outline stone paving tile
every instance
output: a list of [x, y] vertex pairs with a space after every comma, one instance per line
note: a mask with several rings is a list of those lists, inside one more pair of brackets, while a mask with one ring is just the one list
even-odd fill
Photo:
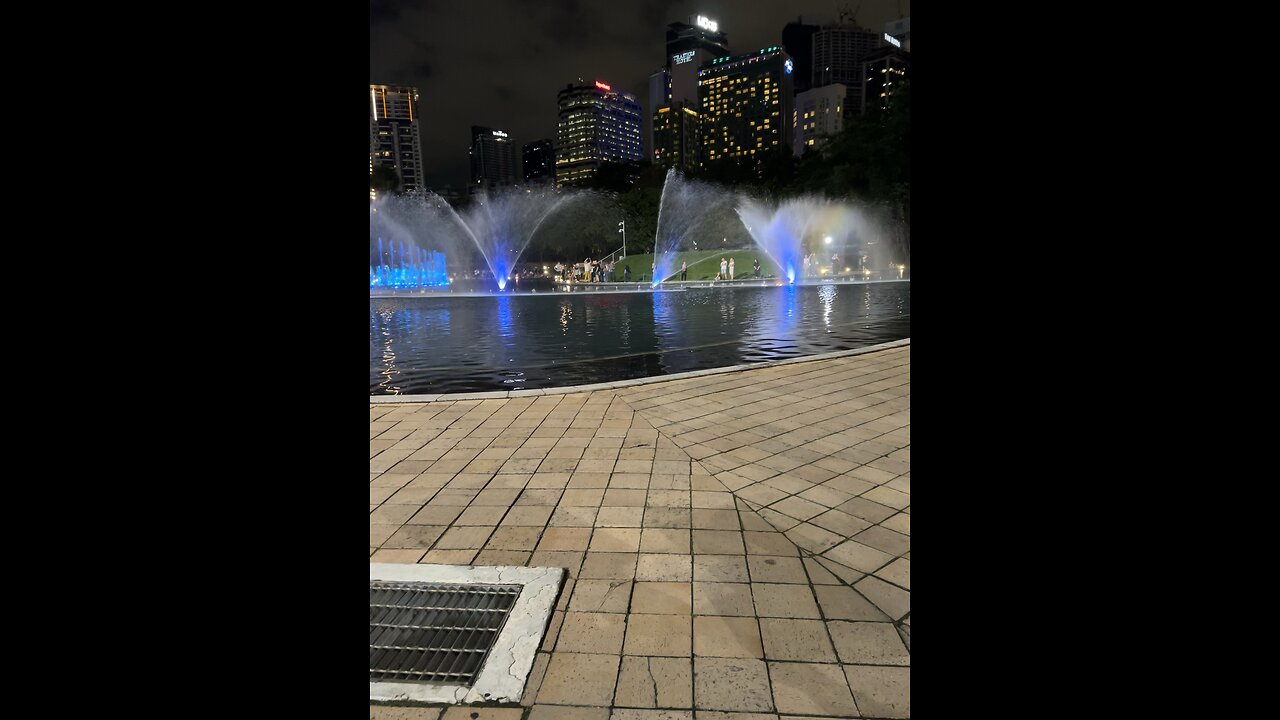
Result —
[[808, 584], [808, 577], [799, 558], [775, 556], [751, 555], [747, 559], [750, 577], [753, 582], [764, 583], [787, 583]]
[[740, 658], [719, 658], [699, 657], [694, 659], [695, 673], [695, 707], [699, 710], [711, 710], [772, 711], [774, 706], [766, 663], [760, 660]]
[[761, 644], [761, 630], [755, 617], [700, 616], [693, 617], [693, 652], [695, 656], [718, 657], [761, 658], [765, 656]]
[[620, 660], [619, 656], [611, 655], [558, 652], [553, 655], [537, 697], [537, 702], [541, 704], [609, 705], [613, 697]]
[[779, 713], [799, 713], [812, 715], [852, 717], [858, 715], [858, 707], [838, 665], [774, 662], [769, 662], [769, 668], [774, 700]]
[[813, 590], [807, 585], [752, 583], [752, 589], [757, 615], [762, 618], [767, 617], [796, 618], [820, 618], [817, 604], [814, 599]]
[[834, 663], [837, 658], [828, 635], [827, 624], [817, 620], [799, 620], [768, 618], [759, 619], [766, 659], [779, 660]]
[[863, 714], [868, 717], [905, 718], [910, 717], [910, 668], [861, 666], [851, 665], [844, 668], [850, 687]]
[[632, 655], [689, 657], [691, 653], [691, 617], [686, 614], [658, 615], [633, 614], [628, 616], [624, 654]]
[[606, 579], [629, 580], [634, 579], [637, 565], [637, 555], [633, 553], [613, 553], [587, 552], [578, 577], [585, 579]]
[[828, 628], [841, 662], [848, 664], [891, 665], [910, 665], [910, 654], [898, 632], [892, 624], [880, 622], [837, 622], [828, 622]]
[[690, 615], [691, 611], [691, 582], [637, 582], [634, 587], [631, 608], [632, 613]]
[[688, 658], [630, 656], [623, 656], [614, 701], [614, 706], [636, 708], [693, 708], [692, 661]]
[[[372, 561], [552, 565], [570, 572], [524, 695], [529, 720], [686, 719], [747, 720], [858, 716], [852, 697], [882, 708], [885, 716], [909, 712], [902, 681], [909, 672], [909, 444], [909, 347], [832, 360], [808, 362], [626, 388], [534, 397], [480, 399], [370, 407], [370, 552]], [[847, 676], [842, 692], [834, 682], [837, 654], [848, 670], [874, 672]]]
[[625, 625], [625, 615], [621, 614], [570, 611], [566, 614], [560, 629], [559, 636], [555, 647], [556, 651], [602, 654], [621, 654]]

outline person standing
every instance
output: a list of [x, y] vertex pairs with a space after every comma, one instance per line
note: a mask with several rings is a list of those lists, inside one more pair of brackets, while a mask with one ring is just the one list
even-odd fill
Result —
[[753, 275], [756, 279], [760, 277], [760, 265], [759, 260], [757, 257], [753, 262]]
[[832, 258], [832, 273], [833, 277], [839, 275], [839, 258], [837, 254], [833, 253]]
[[729, 274], [728, 276], [730, 280], [733, 280], [735, 275], [735, 262], [732, 256], [729, 260], [729, 264], [728, 268]]
[[627, 265], [624, 265], [624, 282], [631, 282], [631, 271], [628, 263]]
[[687, 281], [687, 261], [682, 261], [681, 272], [681, 281]]
[[720, 271], [719, 275], [722, 280], [728, 277], [728, 267], [727, 260], [722, 257], [720, 264]]

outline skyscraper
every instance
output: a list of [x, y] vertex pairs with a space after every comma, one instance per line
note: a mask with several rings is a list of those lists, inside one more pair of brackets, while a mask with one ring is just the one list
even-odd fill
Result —
[[794, 62], [794, 70], [793, 75], [796, 94], [809, 90], [813, 85], [813, 35], [820, 29], [818, 25], [803, 24], [801, 15], [796, 21], [785, 26], [782, 33], [782, 46], [792, 58]]
[[719, 30], [718, 22], [702, 16], [690, 16], [688, 23], [676, 22], [668, 25], [666, 33], [666, 45], [667, 69], [670, 79], [670, 90], [666, 102], [699, 102], [698, 88], [699, 68], [714, 59], [730, 56], [727, 34]]
[[522, 148], [523, 164], [523, 177], [526, 185], [534, 185], [555, 183], [555, 156], [552, 140], [546, 139], [524, 144]]
[[699, 156], [701, 125], [699, 113], [691, 108], [692, 103], [678, 102], [659, 107], [653, 116], [654, 138], [654, 165], [667, 168], [674, 167], [686, 173], [696, 170], [699, 166]]
[[885, 34], [893, 37], [900, 42], [900, 48], [910, 53], [911, 48], [910, 43], [910, 17], [886, 23]]
[[621, 91], [599, 81], [589, 84], [579, 80], [558, 92], [559, 114], [555, 147], [556, 187], [586, 182], [606, 162], [634, 164], [644, 159], [641, 106], [635, 95]]
[[767, 155], [790, 149], [793, 135], [793, 61], [781, 47], [775, 46], [753, 53], [714, 60], [699, 71], [699, 91], [703, 118], [701, 159], [704, 167], [733, 157], [758, 163]]
[[864, 75], [861, 112], [865, 113], [874, 108], [886, 109], [895, 90], [900, 87], [909, 75], [910, 65], [910, 53], [893, 46], [888, 46], [872, 52], [863, 60]]
[[381, 167], [391, 168], [399, 175], [402, 191], [409, 192], [423, 189], [423, 169], [419, 126], [421, 114], [418, 107], [419, 94], [416, 88], [384, 85], [370, 85], [370, 173]]
[[[650, 75], [648, 81], [648, 108], [655, 109], [670, 103], [670, 77], [668, 69], [665, 65]], [[646, 155], [651, 161], [654, 157], [655, 145], [652, 111], [644, 114], [644, 137], [646, 141]]]
[[471, 131], [472, 144], [469, 151], [471, 168], [469, 192], [487, 191], [491, 192], [500, 188], [514, 186], [517, 182], [517, 166], [514, 145], [506, 131], [480, 126], [472, 126]]
[[808, 151], [822, 146], [825, 139], [841, 132], [844, 127], [843, 103], [847, 93], [845, 86], [841, 84], [833, 84], [812, 89], [795, 95], [795, 110], [793, 154], [798, 157]]
[[847, 93], [844, 108], [846, 116], [857, 114], [861, 109], [862, 63], [868, 53], [882, 45], [881, 35], [867, 29], [851, 25], [843, 25], [820, 28], [813, 36], [813, 88], [837, 83], [845, 85]]

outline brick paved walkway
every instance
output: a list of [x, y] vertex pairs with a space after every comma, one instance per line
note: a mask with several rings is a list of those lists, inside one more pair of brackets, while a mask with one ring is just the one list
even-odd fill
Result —
[[792, 717], [909, 718], [910, 632], [910, 347], [904, 346], [850, 357], [782, 365], [613, 390], [536, 397], [370, 405], [370, 559], [377, 562], [565, 566], [570, 573], [519, 708], [371, 708], [371, 718], [511, 720], [785, 720]]

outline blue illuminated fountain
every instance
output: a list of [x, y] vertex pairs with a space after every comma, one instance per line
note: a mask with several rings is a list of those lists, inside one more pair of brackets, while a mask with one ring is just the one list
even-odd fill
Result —
[[803, 282], [802, 271], [805, 235], [818, 213], [826, 209], [821, 201], [807, 200], [793, 200], [784, 202], [772, 209], [763, 203], [752, 200], [746, 200], [736, 209], [751, 237], [778, 267], [781, 274], [790, 283], [795, 283], [798, 277]]
[[504, 289], [521, 254], [544, 221], [572, 201], [587, 194], [583, 192], [557, 193], [550, 189], [528, 189], [518, 188], [491, 195], [481, 191], [461, 214], [440, 196], [428, 191], [406, 195], [386, 197], [371, 201], [370, 230], [370, 251], [371, 255], [370, 288], [422, 288], [446, 285], [445, 260], [467, 273], [483, 258], [500, 291]]
[[519, 257], [543, 222], [566, 204], [583, 195], [583, 193], [557, 193], [549, 189], [526, 190], [516, 189], [491, 196], [482, 191], [461, 216], [453, 211], [453, 217], [466, 231], [482, 254], [497, 283], [499, 290], [503, 290]]
[[430, 251], [401, 242], [389, 242], [384, 250], [384, 239], [379, 237], [377, 241], [377, 254], [371, 257], [370, 270], [370, 288], [401, 289], [425, 288], [447, 286], [449, 282], [445, 264], [445, 257], [442, 253]]
[[[754, 241], [772, 260], [789, 283], [806, 283], [820, 277], [817, 267], [826, 265], [833, 253], [842, 259], [841, 266], [833, 271], [848, 278], [856, 274], [870, 276], [870, 267], [884, 265], [888, 261], [881, 258], [888, 246], [886, 233], [882, 222], [876, 220], [872, 211], [847, 202], [837, 202], [815, 197], [802, 197], [784, 201], [775, 205], [749, 199], [742, 202], [736, 210]], [[811, 253], [817, 260], [806, 278], [804, 270], [804, 258]]]

